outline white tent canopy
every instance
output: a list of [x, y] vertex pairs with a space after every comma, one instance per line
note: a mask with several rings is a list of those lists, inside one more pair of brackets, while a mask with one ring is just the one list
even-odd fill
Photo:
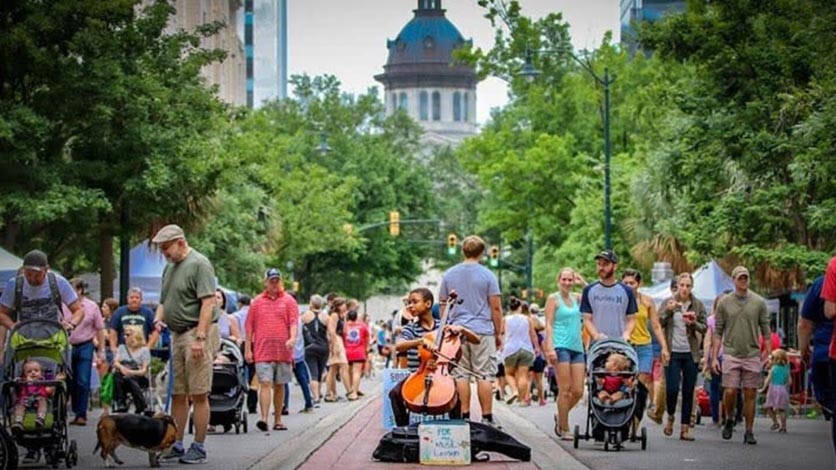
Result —
[[[693, 273], [694, 285], [692, 294], [704, 304], [709, 315], [712, 311], [714, 299], [719, 295], [728, 290], [734, 290], [734, 283], [732, 279], [719, 265], [715, 260], [711, 260]], [[670, 296], [670, 280], [639, 290], [644, 293], [651, 296], [658, 307]], [[771, 314], [779, 312], [780, 302], [776, 299], [766, 299], [767, 307]]]
[[0, 293], [5, 287], [5, 285], [8, 280], [16, 275], [17, 271], [23, 264], [23, 260], [19, 258], [11, 253], [0, 247]]

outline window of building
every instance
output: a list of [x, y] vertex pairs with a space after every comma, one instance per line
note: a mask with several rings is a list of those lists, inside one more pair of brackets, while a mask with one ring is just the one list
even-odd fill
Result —
[[427, 91], [421, 91], [419, 95], [419, 117], [421, 121], [429, 121], [429, 97]]
[[467, 92], [464, 93], [463, 110], [464, 119], [465, 123], [470, 121], [469, 112], [469, 96]]
[[436, 91], [432, 93], [432, 117], [433, 121], [441, 121], [441, 103], [440, 92]]
[[401, 92], [399, 96], [399, 109], [401, 109], [405, 111], [408, 111], [408, 98], [406, 93], [405, 92]]
[[391, 108], [392, 112], [396, 111], [398, 107], [398, 105], [397, 94], [393, 92], [391, 95]]
[[457, 122], [462, 120], [461, 105], [461, 93], [457, 91], [453, 95], [453, 120]]

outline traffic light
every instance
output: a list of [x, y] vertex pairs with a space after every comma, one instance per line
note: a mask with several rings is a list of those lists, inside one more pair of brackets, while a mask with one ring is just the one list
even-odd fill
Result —
[[490, 265], [493, 267], [497, 267], [499, 264], [499, 257], [500, 251], [498, 246], [494, 245], [490, 247]]
[[457, 238], [456, 234], [449, 234], [448, 237], [447, 242], [448, 254], [452, 256], [456, 254], [457, 248]]
[[389, 216], [389, 231], [390, 235], [394, 236], [398, 236], [400, 233], [400, 216], [398, 211], [390, 211]]

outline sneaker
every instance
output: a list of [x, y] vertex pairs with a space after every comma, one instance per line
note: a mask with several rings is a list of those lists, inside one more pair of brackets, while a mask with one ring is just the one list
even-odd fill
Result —
[[753, 434], [754, 433], [750, 431], [746, 431], [744, 435], [744, 444], [755, 445], [757, 444], [757, 442]]
[[40, 459], [40, 450], [36, 449], [29, 449], [26, 454], [24, 458], [22, 459], [22, 463], [37, 463]]
[[495, 417], [490, 420], [486, 418], [482, 418], [481, 420], [481, 424], [488, 425], [500, 430], [502, 429], [502, 427], [498, 420]]
[[505, 399], [506, 404], [510, 405], [514, 403], [519, 397], [520, 396], [516, 393], [513, 393]]
[[208, 462], [206, 451], [200, 449], [193, 444], [192, 444], [182, 457], [179, 458], [179, 462], [182, 464], [200, 464]]
[[727, 419], [723, 427], [722, 433], [722, 437], [724, 440], [728, 440], [732, 438], [733, 433], [734, 429], [734, 422], [733, 420], [729, 420]]
[[303, 413], [313, 413], [314, 411], [314, 407], [305, 407], [304, 409], [299, 412]]
[[160, 460], [165, 461], [175, 461], [179, 459], [185, 455], [185, 450], [181, 447], [172, 446], [169, 451], [163, 454], [160, 458]]

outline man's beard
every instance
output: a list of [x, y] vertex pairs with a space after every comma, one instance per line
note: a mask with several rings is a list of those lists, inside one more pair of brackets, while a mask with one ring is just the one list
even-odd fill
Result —
[[613, 277], [614, 275], [615, 269], [614, 267], [610, 267], [609, 269], [604, 268], [600, 268], [598, 271], [599, 277], [602, 279], [609, 279]]

